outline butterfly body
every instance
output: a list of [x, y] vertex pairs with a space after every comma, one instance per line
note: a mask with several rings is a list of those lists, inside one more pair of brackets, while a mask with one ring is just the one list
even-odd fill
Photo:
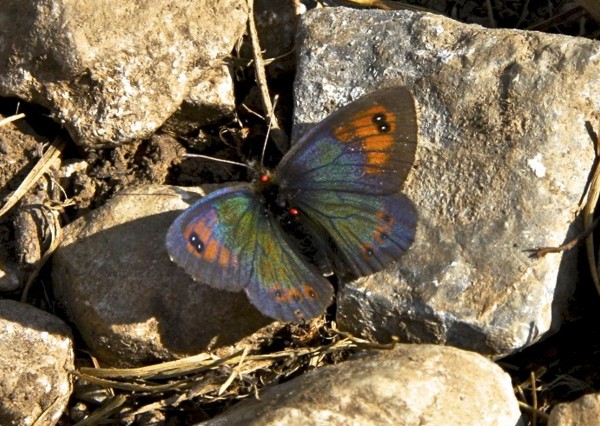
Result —
[[400, 191], [414, 161], [417, 139], [416, 104], [407, 89], [399, 87], [377, 91], [338, 110], [309, 131], [285, 156], [274, 171], [265, 173], [249, 184], [238, 185], [209, 194], [180, 215], [169, 229], [166, 244], [171, 258], [196, 279], [217, 288], [234, 291], [245, 290], [251, 302], [265, 315], [284, 321], [310, 319], [323, 313], [333, 298], [333, 287], [322, 274], [332, 272], [344, 276], [357, 277], [374, 273], [400, 257], [413, 242], [416, 226], [415, 205]]

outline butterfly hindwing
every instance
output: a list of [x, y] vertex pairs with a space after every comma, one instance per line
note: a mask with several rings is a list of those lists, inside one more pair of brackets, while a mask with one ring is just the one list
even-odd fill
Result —
[[416, 225], [416, 211], [413, 203], [402, 193], [387, 195], [372, 195], [339, 192], [325, 195], [311, 203], [309, 198], [306, 203], [298, 204], [305, 215], [318, 222], [320, 227], [327, 233], [334, 245], [330, 250], [330, 256], [336, 272], [343, 275], [364, 276], [383, 269], [386, 265], [400, 258], [408, 249], [414, 240]]
[[280, 225], [248, 185], [241, 185], [214, 192], [197, 202], [178, 217], [169, 229], [166, 240], [167, 249], [172, 259], [194, 278], [216, 288], [234, 291], [244, 289], [252, 303], [265, 315], [284, 321], [294, 321], [316, 317], [331, 303], [333, 291], [330, 283], [296, 253], [295, 248], [283, 231]]
[[276, 171], [282, 197], [290, 207], [297, 208], [311, 223], [318, 224], [315, 233], [326, 232], [331, 242], [330, 255], [339, 272], [348, 272], [357, 276], [367, 275], [380, 270], [389, 263], [399, 258], [408, 248], [414, 239], [416, 224], [416, 211], [412, 202], [400, 192], [414, 161], [417, 143], [418, 129], [416, 105], [410, 92], [404, 88], [393, 88], [374, 92], [338, 110], [321, 122], [295, 145], [282, 161]]

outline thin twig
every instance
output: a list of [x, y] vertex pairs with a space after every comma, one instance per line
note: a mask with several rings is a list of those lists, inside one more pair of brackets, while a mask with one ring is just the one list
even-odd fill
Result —
[[497, 27], [497, 23], [494, 17], [493, 11], [493, 7], [490, 0], [486, 0], [486, 6], [488, 15], [489, 23], [491, 28], [495, 28]]
[[13, 115], [2, 119], [1, 121], [0, 119], [0, 127], [1, 127], [9, 123], [20, 119], [25, 117], [25, 115], [24, 113], [20, 113], [20, 114]]
[[591, 275], [598, 293], [600, 294], [600, 281], [599, 274], [600, 266], [596, 262], [596, 258], [594, 250], [593, 231], [598, 225], [600, 218], [593, 220], [593, 215], [600, 196], [600, 171], [599, 156], [600, 148], [598, 138], [590, 124], [586, 122], [586, 127], [594, 144], [596, 156], [592, 172], [592, 177], [587, 192], [584, 196], [586, 201], [582, 211], [584, 226], [584, 231], [579, 234], [568, 242], [557, 247], [540, 247], [536, 249], [526, 250], [532, 258], [539, 258], [551, 253], [556, 253], [571, 249], [584, 239], [585, 239], [587, 257]]
[[535, 372], [531, 370], [530, 375], [531, 384], [532, 402], [532, 406], [534, 409], [532, 413], [532, 424], [535, 425], [537, 424], [537, 413], [539, 410], [538, 406], [537, 391], [536, 383], [537, 381], [536, 379]]
[[[272, 129], [271, 124], [270, 122], [265, 136], [265, 142], [264, 140], [260, 161], [260, 166], [264, 168], [264, 163], [266, 152], [267, 145], [269, 136]], [[274, 104], [276, 107], [278, 100], [278, 96], [277, 94], [274, 98]]]
[[569, 9], [567, 9], [563, 12], [549, 18], [541, 22], [530, 25], [525, 29], [530, 30], [542, 31], [552, 26], [554, 26], [569, 22], [572, 22], [578, 19], [586, 13], [580, 6]]
[[430, 9], [409, 4], [403, 2], [399, 2], [387, 0], [341, 0], [345, 3], [348, 3], [356, 6], [365, 7], [371, 7], [383, 10], [410, 10], [414, 11], [427, 12], [437, 14], [442, 14]]
[[127, 400], [126, 395], [118, 395], [105, 401], [101, 407], [89, 416], [83, 420], [75, 424], [75, 426], [80, 426], [95, 425], [100, 423], [100, 421], [106, 418], [111, 414], [116, 411], [120, 409]]
[[274, 113], [273, 107], [268, 89], [267, 79], [258, 36], [254, 19], [253, 0], [247, 0], [248, 8], [248, 28], [252, 47], [257, 84], [261, 94], [261, 98], [263, 106], [268, 117], [272, 135], [274, 141], [280, 151], [285, 152], [288, 147], [288, 139], [284, 132], [281, 128], [277, 119]]
[[578, 244], [582, 240], [590, 235], [594, 230], [600, 221], [600, 217], [593, 221], [591, 225], [582, 232], [572, 239], [566, 243], [562, 245], [554, 247], [540, 247], [533, 249], [528, 249], [524, 251], [530, 253], [530, 257], [535, 258], [540, 258], [550, 253], [556, 253], [568, 250], [572, 248]]

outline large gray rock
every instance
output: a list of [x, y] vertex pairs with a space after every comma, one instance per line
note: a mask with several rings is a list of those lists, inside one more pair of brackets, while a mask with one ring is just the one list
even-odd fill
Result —
[[561, 321], [561, 313], [576, 283], [576, 250], [531, 260], [526, 250], [540, 246], [559, 245], [580, 230], [575, 218], [594, 159], [593, 143], [585, 127], [588, 119], [596, 129], [600, 124], [592, 112], [598, 109], [600, 44], [590, 40], [532, 32], [485, 29], [479, 26], [462, 24], [440, 16], [408, 12], [365, 11], [337, 8], [308, 12], [299, 27], [295, 130], [296, 137], [336, 108], [379, 86], [408, 85], [420, 105], [420, 138], [416, 163], [404, 187], [417, 206], [419, 220], [415, 243], [403, 259], [385, 271], [345, 286], [338, 297], [338, 325], [346, 330], [385, 342], [394, 335], [420, 342], [443, 342], [498, 356], [518, 350], [556, 329]]
[[98, 2], [94, 1], [38, 0], [27, 2], [8, 0], [3, 2], [0, 14], [0, 95], [17, 97], [49, 107], [57, 120], [63, 123], [77, 143], [88, 146], [114, 145], [150, 135], [174, 113], [175, 128], [197, 125], [221, 118], [224, 113], [231, 113], [234, 108], [232, 81], [223, 61], [245, 29], [247, 15], [244, 0], [228, 0], [216, 2], [205, 0], [164, 1], [160, 0]]
[[180, 268], [170, 261], [164, 242], [167, 229], [180, 211], [198, 198], [198, 193], [165, 186], [154, 185], [134, 188], [120, 193], [102, 207], [65, 227], [63, 243], [53, 256], [53, 285], [58, 299], [94, 354], [107, 363], [115, 365], [138, 365], [186, 356], [209, 350], [227, 350], [230, 345], [250, 343], [243, 340], [272, 321], [262, 316], [250, 303], [244, 293], [233, 293], [215, 289], [196, 282]]

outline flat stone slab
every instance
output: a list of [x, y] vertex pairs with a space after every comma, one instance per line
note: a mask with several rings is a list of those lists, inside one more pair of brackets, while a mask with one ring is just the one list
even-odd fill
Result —
[[561, 314], [576, 283], [576, 249], [532, 260], [526, 250], [542, 246], [558, 246], [581, 230], [577, 221], [578, 209], [594, 160], [594, 147], [585, 123], [598, 130], [600, 44], [586, 39], [522, 31], [486, 29], [476, 25], [466, 25], [440, 16], [420, 13], [330, 8], [304, 14], [299, 27], [295, 138], [338, 107], [382, 86], [408, 85], [420, 106], [420, 136], [416, 163], [403, 189], [416, 203], [419, 217], [416, 240], [406, 256], [387, 270], [346, 285], [338, 296], [338, 324], [342, 328], [383, 342], [394, 336], [413, 341], [446, 343], [494, 355], [505, 355], [532, 343], [556, 329], [561, 323]]

